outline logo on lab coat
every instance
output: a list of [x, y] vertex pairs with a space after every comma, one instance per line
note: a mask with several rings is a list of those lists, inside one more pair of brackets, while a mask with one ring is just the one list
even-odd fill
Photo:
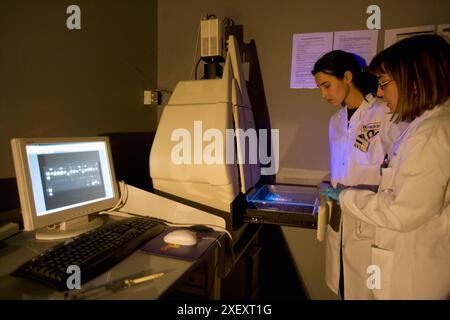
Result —
[[358, 149], [363, 152], [367, 152], [369, 148], [370, 142], [371, 139], [379, 133], [381, 126], [381, 122], [373, 122], [375, 123], [371, 123], [364, 125], [362, 125], [360, 133], [357, 136], [355, 140], [354, 146]]
[[378, 133], [381, 127], [381, 122], [373, 122], [375, 123], [370, 123], [362, 126], [361, 131], [362, 132], [364, 132], [373, 131]]

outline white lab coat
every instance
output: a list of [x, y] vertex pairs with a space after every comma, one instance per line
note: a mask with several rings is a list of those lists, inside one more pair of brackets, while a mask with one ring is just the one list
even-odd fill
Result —
[[[375, 191], [380, 182], [380, 165], [384, 158], [385, 154], [389, 152], [398, 136], [403, 132], [406, 124], [396, 124], [390, 121], [389, 109], [383, 101], [368, 94], [364, 102], [362, 102], [348, 123], [347, 108], [343, 108], [333, 115], [329, 124], [329, 136], [331, 156], [331, 182], [334, 188], [339, 184], [347, 186], [371, 186]], [[369, 253], [375, 231], [374, 227], [352, 216], [342, 214], [343, 237], [344, 297], [348, 299], [371, 299], [371, 293], [366, 284], [367, 275], [366, 271], [371, 261]], [[341, 229], [337, 232], [327, 225], [325, 280], [330, 289], [337, 295], [339, 290]], [[365, 152], [355, 147], [355, 141], [359, 135], [369, 132], [377, 134], [369, 139], [370, 144]]]
[[374, 296], [379, 299], [449, 299], [450, 289], [450, 119], [450, 99], [445, 104], [426, 112], [412, 122], [395, 144], [391, 154], [391, 158], [388, 169], [384, 169], [378, 193], [362, 190], [346, 189], [340, 195], [340, 202], [346, 215], [351, 215], [375, 227], [374, 242], [370, 250], [371, 264], [379, 267], [381, 284], [380, 289], [372, 289]]

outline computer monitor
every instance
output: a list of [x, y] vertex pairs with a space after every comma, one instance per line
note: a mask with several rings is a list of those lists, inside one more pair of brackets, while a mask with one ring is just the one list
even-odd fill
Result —
[[16, 138], [11, 140], [12, 150], [25, 231], [37, 230], [36, 239], [58, 239], [69, 238], [101, 225], [102, 219], [94, 218], [87, 215], [112, 208], [119, 201], [119, 193], [114, 171], [108, 137], [84, 137], [80, 138]]

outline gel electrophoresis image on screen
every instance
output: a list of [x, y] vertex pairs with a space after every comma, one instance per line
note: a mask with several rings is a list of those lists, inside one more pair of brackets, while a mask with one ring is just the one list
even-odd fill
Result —
[[39, 216], [98, 201], [114, 197], [106, 146], [105, 142], [63, 142], [55, 144], [37, 144], [27, 146], [28, 167], [29, 167], [36, 213]]
[[85, 152], [80, 152], [38, 155], [38, 159], [43, 191], [44, 191], [45, 207], [49, 210], [69, 205], [86, 201], [105, 197], [105, 193], [101, 167], [99, 153], [95, 151], [87, 151]]

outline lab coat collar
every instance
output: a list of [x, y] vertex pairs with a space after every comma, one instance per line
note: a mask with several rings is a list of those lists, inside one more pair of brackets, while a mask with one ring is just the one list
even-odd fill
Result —
[[411, 127], [411, 129], [416, 127], [422, 122], [426, 119], [433, 117], [442, 113], [449, 112], [450, 110], [450, 97], [444, 104], [436, 106], [432, 109], [431, 110], [427, 110], [420, 116], [414, 119], [408, 126], [406, 131], [408, 131]]
[[421, 116], [415, 118], [398, 137], [395, 143], [394, 142], [393, 152], [394, 154], [396, 150], [397, 149], [399, 144], [402, 140], [407, 134], [409, 132], [411, 132], [416, 128], [425, 120], [432, 117], [443, 113], [450, 112], [450, 97], [444, 104], [437, 106], [430, 110], [426, 110]]
[[359, 107], [360, 110], [363, 111], [373, 108], [374, 104], [375, 103], [373, 103], [376, 98], [371, 94], [367, 94], [369, 95], [366, 95]]
[[[357, 114], [369, 110], [374, 107], [374, 102], [376, 98], [371, 94], [367, 94], [356, 111], [355, 114]], [[341, 118], [343, 117], [347, 122], [347, 106], [346, 106], [342, 108], [339, 113], [339, 117]]]

